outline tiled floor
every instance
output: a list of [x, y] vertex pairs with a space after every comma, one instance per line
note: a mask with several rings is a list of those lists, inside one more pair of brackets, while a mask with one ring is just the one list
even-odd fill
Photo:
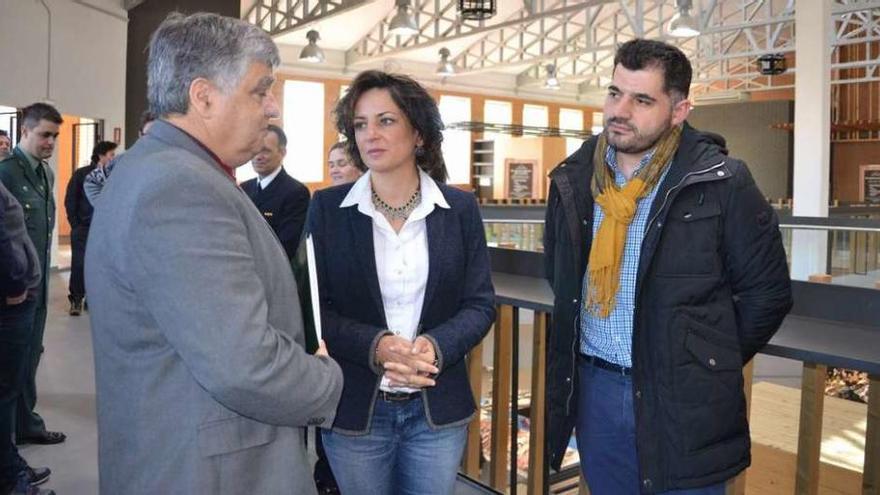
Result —
[[[53, 272], [50, 281], [50, 300], [49, 315], [45, 338], [45, 352], [38, 374], [39, 410], [50, 429], [62, 431], [69, 436], [65, 443], [52, 446], [24, 446], [20, 452], [33, 466], [48, 466], [53, 470], [52, 478], [46, 486], [54, 489], [60, 495], [97, 495], [97, 436], [95, 420], [95, 399], [93, 359], [88, 315], [70, 317], [67, 313], [67, 272]], [[759, 356], [756, 366], [756, 378], [797, 387], [800, 382], [800, 363], [789, 360]], [[521, 333], [521, 369], [530, 369], [530, 330]], [[485, 342], [486, 363], [491, 363], [491, 333]], [[529, 382], [524, 375], [519, 383], [525, 390]], [[531, 315], [523, 314], [521, 321], [530, 321]]]

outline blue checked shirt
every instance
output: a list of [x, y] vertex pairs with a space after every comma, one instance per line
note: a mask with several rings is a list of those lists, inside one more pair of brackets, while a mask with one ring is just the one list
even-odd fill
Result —
[[[591, 315], [586, 309], [584, 303], [588, 300], [587, 293], [589, 285], [589, 269], [585, 272], [583, 284], [580, 325], [580, 352], [586, 355], [595, 356], [612, 363], [627, 367], [632, 367], [631, 353], [636, 281], [641, 247], [650, 210], [660, 184], [664, 179], [669, 169], [668, 165], [653, 190], [637, 202], [637, 209], [632, 221], [628, 228], [620, 272], [620, 282], [616, 298], [616, 304], [608, 318], [602, 318]], [[614, 172], [616, 185], [622, 187], [628, 182], [617, 166], [615, 149], [609, 145], [606, 154], [606, 162]], [[597, 202], [594, 207], [592, 232], [594, 237], [605, 215]], [[642, 158], [635, 171], [639, 171], [645, 167], [654, 154], [653, 150]]]

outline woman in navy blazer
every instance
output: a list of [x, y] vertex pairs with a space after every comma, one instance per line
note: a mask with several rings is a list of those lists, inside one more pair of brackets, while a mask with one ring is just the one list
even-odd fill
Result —
[[342, 494], [451, 494], [466, 439], [466, 429], [476, 410], [466, 371], [465, 355], [483, 339], [496, 315], [484, 229], [474, 196], [445, 185], [446, 171], [440, 148], [442, 124], [436, 103], [420, 85], [408, 77], [369, 71], [359, 74], [336, 109], [337, 128], [346, 135], [349, 156], [369, 169], [356, 183], [332, 187], [314, 194], [306, 225], [315, 242], [320, 289], [323, 336], [330, 354], [342, 367], [345, 383], [333, 428], [323, 433], [324, 446]]

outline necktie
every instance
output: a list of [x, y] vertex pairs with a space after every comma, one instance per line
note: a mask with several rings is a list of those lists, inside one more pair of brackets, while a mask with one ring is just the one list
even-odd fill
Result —
[[36, 168], [36, 173], [39, 180], [40, 184], [41, 191], [46, 191], [48, 188], [48, 184], [44, 166], [41, 161]]

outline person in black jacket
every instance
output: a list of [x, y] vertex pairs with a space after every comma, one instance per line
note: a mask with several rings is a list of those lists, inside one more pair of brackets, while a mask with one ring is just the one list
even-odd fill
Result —
[[263, 215], [278, 237], [289, 259], [293, 259], [297, 249], [305, 222], [309, 204], [310, 194], [306, 186], [286, 173], [283, 166], [283, 161], [286, 154], [287, 138], [283, 130], [276, 125], [269, 125], [261, 151], [253, 158], [252, 163], [258, 177], [242, 183], [241, 187]]
[[20, 456], [13, 442], [13, 421], [17, 400], [23, 388], [26, 358], [29, 352], [30, 340], [36, 309], [38, 292], [42, 281], [40, 261], [33, 243], [28, 235], [23, 207], [0, 181], [0, 494], [12, 493], [47, 494], [52, 492], [38, 489], [32, 485], [46, 482], [51, 474], [49, 468], [30, 468]]
[[572, 430], [576, 428], [582, 470], [593, 495], [651, 493], [723, 494], [725, 482], [750, 465], [750, 445], [741, 369], [777, 331], [792, 303], [789, 273], [776, 217], [743, 162], [727, 156], [722, 140], [699, 132], [686, 123], [692, 66], [680, 49], [661, 42], [636, 39], [621, 45], [615, 57], [613, 75], [604, 106], [605, 129], [552, 171], [544, 238], [546, 272], [556, 298], [548, 344], [548, 449], [551, 467], [558, 469]]
[[65, 197], [65, 206], [69, 223], [71, 227], [71, 246], [72, 250], [71, 269], [69, 284], [70, 315], [75, 316], [79, 315], [83, 309], [83, 301], [85, 296], [84, 275], [84, 259], [89, 229], [93, 212], [93, 208], [85, 193], [84, 186], [85, 179], [90, 173], [98, 168], [103, 168], [115, 157], [116, 143], [107, 141], [101, 141], [95, 145], [89, 165], [78, 169], [74, 172], [68, 184]]

